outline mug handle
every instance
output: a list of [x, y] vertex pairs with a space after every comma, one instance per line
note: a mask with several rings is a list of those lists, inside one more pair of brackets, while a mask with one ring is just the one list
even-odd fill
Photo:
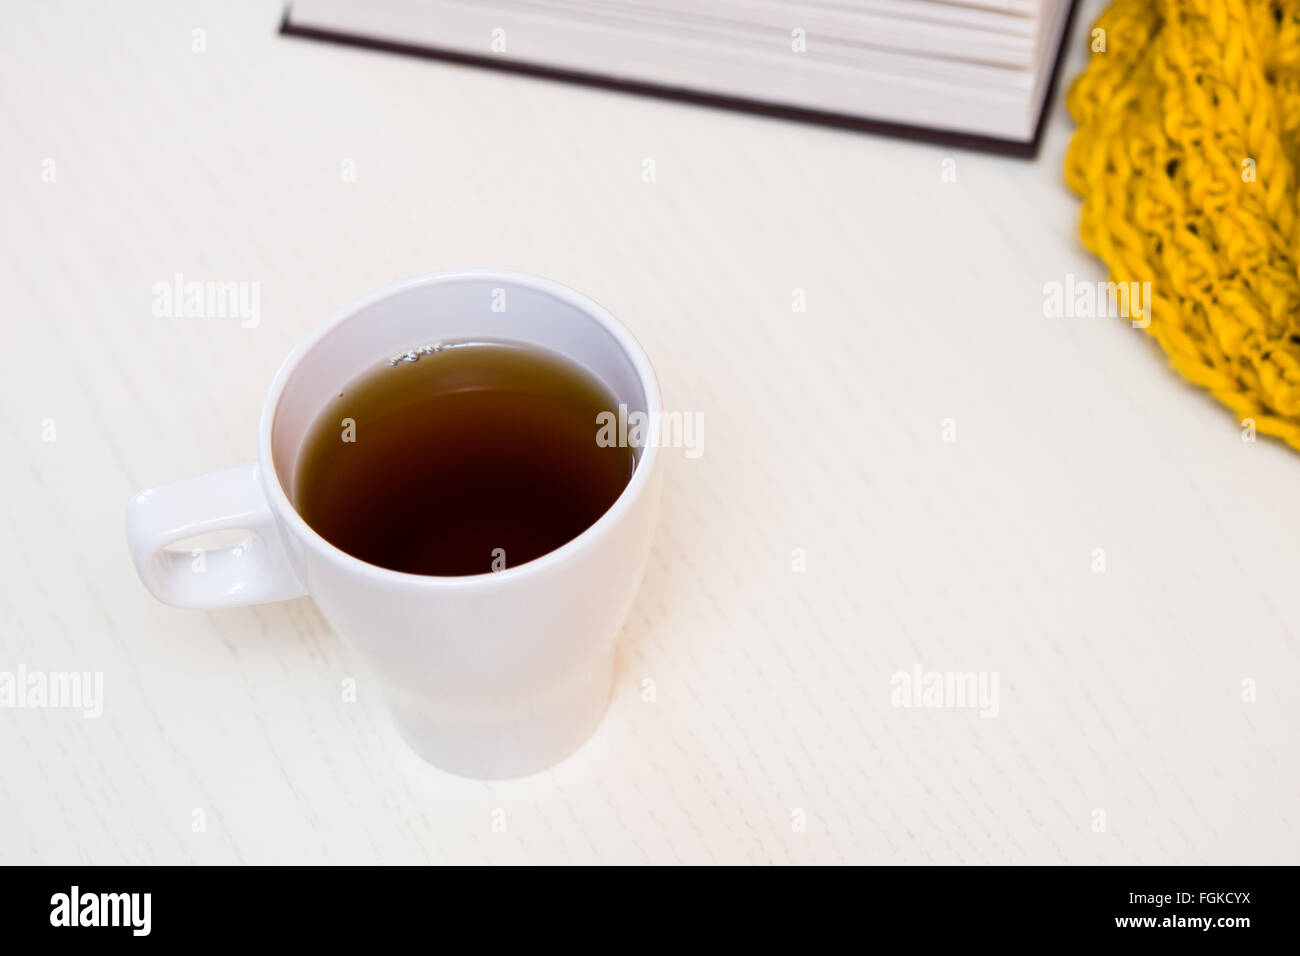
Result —
[[[137, 494], [128, 505], [126, 517], [128, 546], [140, 578], [156, 599], [173, 606], [191, 608], [221, 608], [273, 602], [303, 595], [307, 592], [293, 569], [281, 535], [260, 484], [256, 464], [247, 464], [172, 482]], [[250, 536], [238, 545], [214, 549], [168, 550], [168, 545], [192, 536], [232, 529], [248, 530]]]

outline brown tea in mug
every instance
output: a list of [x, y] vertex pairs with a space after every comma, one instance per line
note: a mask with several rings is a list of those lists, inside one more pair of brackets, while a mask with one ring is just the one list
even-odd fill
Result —
[[295, 481], [295, 506], [307, 523], [331, 544], [368, 563], [403, 572], [450, 576], [478, 574], [516, 566], [555, 550], [587, 529], [614, 503], [629, 481], [636, 463], [632, 448], [597, 444], [597, 415], [619, 408], [612, 393], [586, 369], [554, 353], [514, 342], [482, 341], [423, 347], [361, 375], [332, 398], [306, 433]]

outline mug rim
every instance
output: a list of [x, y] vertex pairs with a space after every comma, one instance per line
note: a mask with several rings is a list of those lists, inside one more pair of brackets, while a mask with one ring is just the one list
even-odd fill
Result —
[[[263, 403], [259, 419], [258, 460], [261, 482], [270, 507], [302, 543], [327, 557], [347, 564], [356, 572], [383, 582], [430, 588], [463, 588], [494, 584], [546, 572], [574, 558], [592, 542], [610, 531], [644, 494], [657, 463], [662, 402], [657, 378], [646, 352], [628, 328], [595, 300], [561, 283], [529, 273], [489, 268], [468, 268], [427, 273], [396, 280], [344, 305], [298, 340], [277, 369]], [[471, 575], [429, 575], [395, 570], [366, 562], [324, 539], [301, 515], [291, 501], [274, 464], [271, 441], [276, 417], [288, 380], [326, 336], [372, 306], [395, 295], [428, 286], [489, 278], [506, 284], [534, 289], [571, 305], [601, 325], [612, 336], [632, 364], [643, 392], [649, 420], [648, 438], [632, 476], [615, 500], [595, 522], [560, 546], [520, 565]]]

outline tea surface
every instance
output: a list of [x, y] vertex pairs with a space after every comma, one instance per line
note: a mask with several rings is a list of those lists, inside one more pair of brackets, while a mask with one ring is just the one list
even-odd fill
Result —
[[516, 566], [552, 551], [586, 530], [613, 504], [630, 479], [635, 462], [632, 448], [599, 446], [597, 415], [618, 409], [617, 401], [591, 373], [554, 353], [510, 342], [453, 343], [365, 373], [334, 396], [308, 430], [298, 462], [294, 495], [299, 514], [326, 540], [357, 558], [382, 567], [418, 574], [453, 576], [477, 574]]

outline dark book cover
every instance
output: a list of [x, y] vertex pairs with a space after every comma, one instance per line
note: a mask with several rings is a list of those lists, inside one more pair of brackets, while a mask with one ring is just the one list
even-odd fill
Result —
[[1047, 118], [1054, 104], [1057, 85], [1079, 0], [1071, 0], [1065, 19], [1062, 38], [1049, 71], [1048, 86], [1031, 141], [1027, 142], [868, 119], [848, 114], [811, 109], [616, 78], [610, 76], [579, 71], [573, 71], [422, 45], [410, 44], [303, 26], [291, 23], [291, 7], [287, 5], [280, 29], [281, 34], [500, 70], [558, 81], [577, 83], [642, 95], [651, 95], [704, 106], [732, 109], [767, 116], [865, 132], [896, 136], [960, 148], [988, 151], [1022, 158], [1034, 158], [1038, 153]]

